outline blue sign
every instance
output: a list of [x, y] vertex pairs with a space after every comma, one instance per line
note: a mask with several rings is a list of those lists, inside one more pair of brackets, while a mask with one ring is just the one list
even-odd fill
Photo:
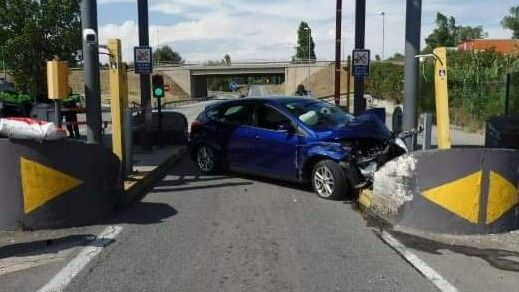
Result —
[[233, 92], [237, 90], [239, 87], [238, 83], [237, 83], [233, 81], [233, 82], [230, 83], [230, 88]]
[[353, 51], [353, 65], [352, 72], [355, 77], [364, 77], [369, 75], [370, 65], [370, 50], [362, 49], [357, 49]]
[[135, 73], [138, 74], [148, 74], [148, 75], [153, 73], [153, 67], [152, 48], [150, 47], [135, 47], [134, 50], [134, 55]]

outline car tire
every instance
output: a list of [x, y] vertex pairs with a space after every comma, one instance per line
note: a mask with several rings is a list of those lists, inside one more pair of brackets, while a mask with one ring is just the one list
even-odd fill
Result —
[[345, 197], [350, 193], [350, 188], [344, 171], [338, 163], [332, 160], [322, 160], [314, 165], [311, 175], [311, 182], [314, 190], [318, 197], [330, 200], [337, 200]]
[[205, 145], [201, 145], [196, 148], [195, 162], [198, 168], [202, 173], [206, 174], [210, 174], [216, 172], [219, 166], [218, 159], [218, 154], [214, 149], [209, 146]]

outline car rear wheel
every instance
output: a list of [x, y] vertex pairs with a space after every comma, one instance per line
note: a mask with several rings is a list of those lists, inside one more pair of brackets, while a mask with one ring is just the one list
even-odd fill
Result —
[[203, 145], [199, 147], [198, 146], [196, 158], [197, 165], [199, 169], [202, 173], [214, 173], [217, 168], [217, 160], [215, 151], [212, 148], [208, 146]]
[[323, 160], [316, 164], [313, 169], [311, 179], [314, 190], [319, 197], [324, 199], [335, 200], [345, 197], [349, 193], [349, 188], [344, 170], [342, 168], [337, 162], [330, 160]]

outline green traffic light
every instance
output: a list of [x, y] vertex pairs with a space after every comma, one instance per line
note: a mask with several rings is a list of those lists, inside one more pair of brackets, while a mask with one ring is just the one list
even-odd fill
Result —
[[154, 89], [154, 93], [155, 97], [163, 97], [164, 95], [164, 89], [160, 87], [158, 87]]

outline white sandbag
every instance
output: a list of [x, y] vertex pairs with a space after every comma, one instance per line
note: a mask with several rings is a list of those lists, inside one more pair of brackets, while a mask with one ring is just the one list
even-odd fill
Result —
[[57, 140], [66, 138], [68, 134], [63, 130], [58, 128], [52, 123], [44, 121], [26, 118], [2, 118], [0, 121], [0, 135], [10, 138], [16, 139], [35, 140], [39, 141], [48, 140]]

